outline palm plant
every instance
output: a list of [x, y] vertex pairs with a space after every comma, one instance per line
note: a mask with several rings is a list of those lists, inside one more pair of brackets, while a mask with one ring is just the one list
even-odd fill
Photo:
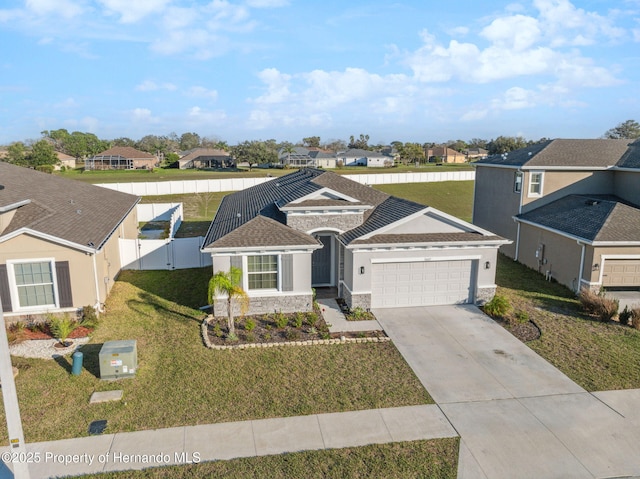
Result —
[[214, 304], [218, 296], [226, 297], [227, 302], [228, 326], [229, 336], [235, 335], [235, 325], [233, 313], [234, 302], [238, 302], [240, 309], [240, 313], [243, 314], [247, 311], [249, 304], [249, 299], [248, 295], [241, 286], [242, 270], [232, 266], [229, 271], [217, 271], [210, 280], [208, 290], [208, 296], [209, 304]]

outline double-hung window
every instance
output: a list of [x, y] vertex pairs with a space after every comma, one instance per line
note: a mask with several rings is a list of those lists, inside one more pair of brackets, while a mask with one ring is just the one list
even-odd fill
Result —
[[273, 289], [278, 289], [278, 255], [257, 255], [257, 256], [247, 256], [247, 266], [248, 290]]
[[523, 173], [519, 171], [515, 173], [514, 182], [514, 191], [515, 193], [519, 193], [522, 191]]
[[533, 197], [542, 196], [543, 186], [543, 172], [531, 172], [529, 178], [529, 185], [528, 196]]
[[41, 306], [56, 306], [53, 261], [38, 261], [36, 262], [25, 262], [12, 264], [17, 299], [19, 309], [26, 309]]

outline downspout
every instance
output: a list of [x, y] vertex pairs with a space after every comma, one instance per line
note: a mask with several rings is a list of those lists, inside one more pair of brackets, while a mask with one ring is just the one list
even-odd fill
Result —
[[576, 293], [579, 293], [581, 289], [582, 278], [584, 265], [586, 248], [586, 243], [581, 243], [578, 239], [577, 244], [582, 246], [581, 254], [580, 267], [579, 273], [578, 276], [578, 282], [576, 290]]
[[97, 272], [96, 254], [95, 252], [91, 254], [92, 256], [93, 262], [94, 276], [96, 296], [96, 303], [95, 308], [98, 312], [102, 312], [103, 310], [101, 305], [100, 294], [99, 284]]
[[[517, 172], [522, 174], [522, 180], [520, 186], [520, 193], [518, 209], [518, 215], [522, 214], [522, 205], [524, 186], [525, 181], [524, 180], [524, 172], [520, 169], [518, 169]], [[515, 250], [515, 254], [514, 261], [518, 261], [519, 257], [519, 249], [520, 231], [521, 225], [519, 221], [517, 223], [517, 230]]]
[[519, 221], [515, 220], [517, 223], [517, 232], [516, 236], [515, 253], [514, 261], [518, 261], [519, 257], [519, 244], [520, 234], [521, 224]]

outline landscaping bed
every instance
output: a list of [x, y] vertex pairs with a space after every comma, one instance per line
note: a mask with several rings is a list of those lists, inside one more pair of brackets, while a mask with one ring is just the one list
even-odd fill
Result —
[[211, 345], [224, 346], [254, 343], [258, 344], [269, 343], [304, 342], [319, 340], [337, 339], [342, 337], [349, 338], [373, 338], [386, 337], [385, 333], [381, 331], [351, 332], [330, 333], [329, 328], [319, 311], [303, 313], [276, 313], [260, 315], [250, 315], [236, 320], [236, 339], [229, 338], [227, 324], [227, 318], [217, 317], [210, 319], [207, 324], [208, 339]]
[[338, 305], [348, 321], [353, 321], [374, 320], [376, 319], [374, 314], [370, 311], [365, 310], [360, 307], [358, 307], [351, 309], [343, 298], [335, 298]]

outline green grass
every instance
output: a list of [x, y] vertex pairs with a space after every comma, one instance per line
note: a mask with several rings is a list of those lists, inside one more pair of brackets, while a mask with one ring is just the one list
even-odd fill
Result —
[[[67, 178], [92, 183], [123, 183], [213, 179], [281, 176], [291, 173], [294, 169], [260, 168], [254, 167], [250, 172], [248, 168], [221, 170], [196, 170], [192, 169], [182, 170], [173, 168], [148, 170], [120, 170], [86, 171], [80, 169], [68, 170], [64, 172], [58, 172], [54, 174]], [[468, 164], [439, 165], [431, 164], [417, 167], [413, 166], [400, 166], [387, 168], [346, 167], [326, 170], [342, 174], [375, 174], [413, 172], [465, 171], [474, 169]]]
[[392, 195], [430, 206], [467, 221], [471, 221], [473, 204], [474, 185], [474, 181], [452, 181], [448, 182], [418, 183], [403, 184], [375, 185], [374, 188]]
[[218, 208], [223, 197], [232, 192], [212, 192], [210, 193], [188, 194], [162, 195], [160, 196], [143, 196], [140, 203], [183, 203], [184, 218], [176, 237], [188, 237], [205, 236], [209, 226]]
[[[197, 270], [140, 272], [123, 271], [106, 303], [107, 311], [87, 346], [83, 347], [85, 368], [79, 376], [70, 376], [70, 357], [54, 361], [12, 358], [20, 372], [16, 380], [26, 440], [30, 442], [86, 436], [89, 423], [94, 420], [108, 419], [108, 433], [210, 423], [334, 412], [430, 403], [431, 399], [392, 343], [344, 344], [220, 351], [205, 349], [200, 336], [200, 322], [205, 314], [195, 308], [205, 304], [207, 280], [210, 274], [209, 267]], [[135, 379], [107, 382], [99, 380], [98, 353], [103, 342], [118, 339], [137, 339], [139, 366]], [[93, 391], [123, 389], [124, 401], [89, 405], [89, 398]], [[0, 429], [0, 441], [7, 443], [6, 430], [3, 423]]]
[[545, 281], [542, 275], [500, 254], [498, 264], [496, 282], [499, 286], [497, 293], [506, 296], [512, 304], [514, 314], [519, 311], [526, 312], [542, 331], [541, 337], [526, 344], [588, 391], [640, 388], [640, 331], [613, 322], [604, 324], [582, 314], [579, 304], [572, 291], [557, 283]]
[[154, 468], [138, 471], [129, 471], [86, 476], [82, 477], [101, 479], [145, 479], [227, 478], [231, 477], [275, 479], [304, 478], [394, 478], [398, 479], [411, 478], [456, 479], [457, 473], [459, 438], [405, 442], [340, 449], [313, 451], [203, 463], [195, 465]]

